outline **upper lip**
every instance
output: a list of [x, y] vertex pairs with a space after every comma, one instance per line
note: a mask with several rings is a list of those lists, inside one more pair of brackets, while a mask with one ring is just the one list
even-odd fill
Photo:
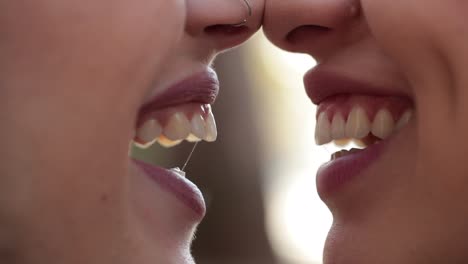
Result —
[[307, 72], [304, 78], [304, 84], [307, 94], [314, 104], [318, 105], [327, 98], [337, 95], [350, 94], [365, 94], [383, 96], [399, 96], [397, 95], [406, 96], [395, 90], [389, 87], [375, 85], [365, 81], [360, 81], [339, 73], [331, 71], [317, 65], [316, 67]]
[[169, 107], [189, 103], [213, 104], [215, 101], [219, 91], [219, 83], [216, 72], [212, 68], [208, 67], [207, 68], [180, 81], [171, 86], [170, 87], [154, 97], [140, 108], [139, 116], [143, 117], [152, 112]]
[[158, 108], [164, 108], [170, 106], [193, 102], [204, 104], [213, 104], [219, 92], [219, 82], [215, 71], [212, 68], [208, 67], [206, 69], [188, 77], [166, 89], [164, 92], [156, 96], [149, 104], [153, 105], [157, 105]]

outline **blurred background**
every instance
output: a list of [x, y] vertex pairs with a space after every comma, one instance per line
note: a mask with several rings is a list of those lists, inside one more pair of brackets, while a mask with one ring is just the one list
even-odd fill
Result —
[[[219, 57], [215, 65], [221, 84], [220, 94], [213, 108], [218, 127], [218, 140], [214, 143], [200, 142], [186, 170], [188, 177], [200, 187], [206, 199], [208, 212], [205, 219], [199, 228], [192, 250], [198, 264], [315, 264], [321, 263], [323, 245], [332, 220], [331, 215], [316, 193], [315, 174], [320, 165], [328, 160], [334, 150], [316, 146], [314, 142], [315, 108], [306, 95], [302, 82], [302, 75], [316, 63], [308, 56], [284, 52], [270, 44], [261, 32], [243, 46]], [[136, 155], [150, 162], [155, 162], [166, 167], [182, 166], [194, 144], [186, 142], [170, 150], [156, 146], [144, 151], [137, 150]]]

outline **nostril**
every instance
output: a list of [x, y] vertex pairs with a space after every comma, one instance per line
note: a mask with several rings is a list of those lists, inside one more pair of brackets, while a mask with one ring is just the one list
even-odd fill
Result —
[[205, 33], [209, 34], [210, 35], [242, 35], [242, 33], [245, 33], [249, 31], [249, 28], [246, 26], [241, 26], [229, 25], [217, 24], [219, 25], [215, 25], [209, 26], [204, 29]]
[[296, 28], [289, 32], [286, 37], [286, 40], [292, 44], [296, 44], [307, 39], [311, 39], [318, 38], [332, 31], [332, 28], [316, 25], [304, 25]]

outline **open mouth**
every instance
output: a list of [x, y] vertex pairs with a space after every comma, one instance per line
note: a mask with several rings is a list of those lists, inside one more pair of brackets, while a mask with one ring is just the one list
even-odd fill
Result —
[[136, 145], [141, 148], [147, 148], [153, 144], [157, 143], [165, 147], [172, 147], [180, 143], [184, 140], [191, 142], [197, 142], [203, 140], [209, 142], [215, 141], [217, 137], [217, 130], [215, 121], [210, 104], [189, 103], [186, 104], [154, 111], [149, 113], [144, 117], [146, 120], [140, 122], [136, 131], [136, 135], [134, 139]]
[[[137, 147], [146, 149], [155, 144], [168, 148], [174, 147], [184, 141], [193, 142], [205, 141], [212, 142], [217, 139], [217, 129], [215, 119], [211, 107], [217, 96], [219, 89], [219, 83], [215, 72], [208, 67], [206, 70], [187, 78], [171, 87], [153, 98], [140, 108], [136, 122], [133, 142]], [[168, 169], [148, 164], [132, 158], [132, 164], [137, 166], [141, 172], [157, 183], [161, 187], [172, 193], [190, 208], [199, 216], [203, 217], [205, 210], [204, 199], [198, 187], [186, 178], [186, 173], [179, 168]]]
[[332, 154], [331, 160], [320, 168], [317, 177], [317, 186], [320, 196], [324, 198], [333, 193], [354, 179], [372, 164], [376, 163], [393, 140], [394, 136], [410, 122], [413, 115], [413, 107], [411, 102], [408, 98], [392, 96], [348, 95], [339, 95], [327, 99], [319, 104], [316, 128], [316, 142], [320, 145], [335, 141], [341, 142], [351, 140], [358, 141], [362, 149], [354, 148], [349, 150], [343, 149]]
[[365, 150], [368, 146], [379, 143], [385, 140], [403, 128], [410, 120], [413, 114], [413, 108], [410, 100], [403, 97], [352, 95], [341, 95], [328, 98], [318, 105], [317, 120], [315, 138], [318, 145], [326, 144], [335, 141], [339, 145], [345, 145], [346, 142], [351, 140], [358, 141], [362, 149], [341, 150], [333, 154], [331, 159], [333, 160]]
[[304, 80], [308, 95], [318, 107], [317, 109], [315, 138], [318, 145], [323, 145], [334, 141], [337, 146], [343, 146], [350, 141], [355, 141], [361, 148], [343, 149], [331, 154], [331, 160], [319, 168], [317, 176], [317, 186], [319, 194], [323, 199], [333, 193], [358, 176], [371, 165], [377, 163], [380, 157], [397, 138], [396, 135], [410, 123], [414, 114], [414, 105], [410, 96], [405, 94], [403, 88], [376, 87], [364, 82], [360, 82], [337, 74], [325, 71], [319, 67], [307, 73]]

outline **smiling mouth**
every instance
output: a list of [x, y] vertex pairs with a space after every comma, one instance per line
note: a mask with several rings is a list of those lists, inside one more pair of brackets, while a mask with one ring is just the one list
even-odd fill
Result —
[[326, 66], [318, 65], [304, 75], [304, 84], [308, 95], [317, 108], [315, 138], [317, 145], [323, 145], [334, 141], [337, 146], [345, 146], [348, 142], [353, 141], [364, 149], [341, 150], [332, 155], [332, 161], [350, 155], [357, 154], [373, 144], [387, 141], [410, 122], [414, 113], [414, 103], [404, 86], [400, 87], [384, 86], [378, 86], [362, 81], [357, 80], [335, 72], [327, 70]]
[[[194, 142], [204, 141], [211, 142], [217, 140], [217, 129], [215, 119], [211, 109], [219, 90], [219, 84], [216, 74], [210, 67], [203, 71], [181, 81], [154, 97], [140, 108], [135, 123], [135, 131], [132, 141], [137, 147], [145, 149], [155, 144], [168, 148], [176, 146], [183, 141]], [[178, 168], [167, 169], [160, 166], [155, 166], [131, 157], [132, 153], [130, 151], [131, 166], [136, 166], [141, 174], [149, 178], [160, 187], [172, 194], [194, 212], [198, 219], [203, 218], [206, 209], [203, 197], [198, 187], [186, 178], [186, 173]]]
[[146, 104], [140, 109], [136, 125], [135, 135], [133, 140], [138, 147], [143, 148], [147, 148], [157, 143], [166, 148], [176, 146], [185, 140], [191, 142], [197, 142], [203, 140], [209, 142], [215, 141], [217, 137], [217, 131], [216, 122], [210, 106], [216, 99], [219, 89], [219, 83], [216, 74], [212, 69], [208, 68], [207, 70], [193, 76], [173, 86]]
[[404, 129], [411, 121], [413, 116], [413, 105], [409, 99], [403, 97], [359, 95], [338, 95], [326, 99], [319, 104], [316, 128], [316, 140], [319, 145], [325, 144], [333, 141], [354, 140], [361, 142], [362, 149], [341, 150], [332, 154], [330, 161], [321, 166], [317, 174], [317, 189], [321, 198], [325, 201], [337, 194], [343, 192], [336, 192], [348, 183], [357, 178], [371, 165], [377, 163], [390, 145], [394, 144], [398, 140], [393, 140], [400, 130]]
[[143, 148], [147, 148], [156, 143], [168, 148], [178, 145], [184, 140], [191, 142], [197, 142], [203, 140], [209, 142], [215, 141], [217, 137], [217, 129], [215, 119], [209, 104], [191, 103], [157, 111], [151, 113], [147, 120], [143, 122], [136, 130], [136, 134], [134, 141], [137, 147]]
[[400, 97], [357, 95], [339, 95], [328, 98], [318, 105], [317, 120], [315, 135], [316, 142], [319, 146], [334, 141], [340, 145], [345, 145], [342, 143], [353, 140], [359, 142], [363, 149], [340, 150], [332, 155], [331, 159], [333, 160], [357, 153], [371, 145], [379, 143], [387, 139], [407, 125], [413, 115], [413, 108], [410, 99]]
[[[341, 74], [329, 71], [324, 66], [318, 65], [304, 76], [304, 82], [307, 94], [317, 106], [315, 138], [318, 145], [334, 142], [343, 149], [332, 154], [330, 161], [322, 165], [317, 173], [317, 187], [319, 195], [323, 200], [327, 200], [339, 194], [346, 193], [342, 187], [364, 175], [365, 170], [371, 166], [378, 163], [385, 152], [400, 139], [398, 135], [411, 123], [414, 116], [414, 103], [411, 96], [407, 93], [408, 87], [380, 86], [350, 78]], [[353, 139], [362, 149], [345, 150], [343, 146]]]

